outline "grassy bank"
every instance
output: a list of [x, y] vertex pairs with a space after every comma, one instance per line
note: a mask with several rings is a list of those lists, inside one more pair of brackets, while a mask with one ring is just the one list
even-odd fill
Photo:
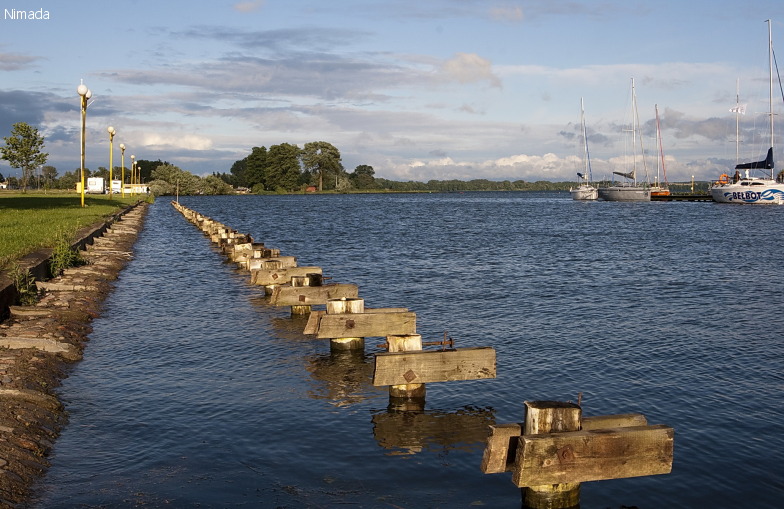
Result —
[[54, 246], [59, 238], [65, 236], [70, 239], [80, 229], [95, 223], [117, 212], [126, 206], [146, 197], [113, 194], [111, 201], [108, 195], [85, 195], [85, 207], [81, 207], [80, 195], [72, 192], [66, 193], [47, 194], [34, 192], [23, 193], [0, 191], [0, 269], [6, 268], [13, 261], [39, 248]]

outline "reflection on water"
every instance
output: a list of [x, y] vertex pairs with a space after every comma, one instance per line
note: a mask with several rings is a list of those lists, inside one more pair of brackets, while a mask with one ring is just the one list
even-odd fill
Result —
[[344, 350], [346, 351], [332, 351], [327, 354], [306, 357], [306, 367], [314, 383], [314, 387], [310, 394], [314, 398], [327, 400], [337, 407], [343, 407], [360, 403], [370, 398], [376, 398], [385, 396], [384, 392], [380, 391], [372, 386], [372, 378], [373, 370], [372, 357], [366, 356], [364, 352], [358, 351]]
[[784, 286], [779, 239], [784, 228], [784, 207], [737, 207], [698, 203], [575, 203], [567, 193], [468, 193], [435, 195], [183, 197], [183, 203], [307, 264], [321, 267], [332, 282], [357, 284], [368, 308], [403, 307], [417, 313], [417, 331], [427, 341], [441, 339], [445, 330], [464, 347], [491, 346], [497, 351], [497, 379], [428, 384], [424, 410], [410, 413], [390, 412], [387, 388], [372, 388], [372, 359], [376, 342], [369, 338], [363, 356], [333, 355], [328, 342], [302, 334], [306, 319], [266, 304], [263, 294], [164, 199], [153, 204], [131, 260], [94, 324], [84, 358], [59, 388], [71, 417], [51, 456], [52, 468], [38, 491], [37, 508], [160, 506], [179, 507], [520, 507], [520, 495], [507, 474], [484, 475], [480, 469], [487, 424], [521, 422], [525, 400], [573, 400], [581, 392], [586, 416], [634, 412], [675, 428], [675, 463], [670, 475], [587, 483], [580, 488], [584, 508], [778, 507], [784, 494], [777, 443], [784, 353], [780, 301], [769, 289]]
[[488, 426], [495, 424], [493, 410], [484, 408], [466, 407], [454, 411], [426, 410], [419, 412], [405, 412], [387, 411], [373, 414], [372, 419], [374, 436], [381, 447], [391, 450], [389, 454], [414, 454], [426, 450], [436, 453], [458, 450], [470, 452], [483, 451], [488, 432]]

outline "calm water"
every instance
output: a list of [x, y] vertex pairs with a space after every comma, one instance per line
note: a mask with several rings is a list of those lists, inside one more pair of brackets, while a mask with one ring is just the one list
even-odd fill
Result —
[[582, 486], [582, 508], [693, 508], [781, 507], [784, 502], [781, 441], [784, 267], [781, 260], [784, 207], [723, 206], [710, 203], [577, 203], [566, 194], [473, 193], [378, 196], [183, 197], [179, 201], [307, 264], [321, 266], [333, 282], [357, 283], [367, 307], [406, 307], [416, 312], [418, 329], [425, 341], [439, 340], [446, 330], [459, 347], [494, 346], [498, 359], [498, 379], [428, 384], [426, 410], [417, 415], [388, 412], [388, 389], [371, 386], [372, 359], [381, 338], [367, 338], [364, 356], [331, 356], [328, 341], [302, 335], [303, 320], [290, 318], [288, 309], [265, 306], [262, 293], [163, 198], [152, 205], [135, 253], [95, 325], [84, 357], [60, 389], [71, 417], [52, 454], [52, 468], [39, 487], [35, 508], [110, 507], [215, 507], [520, 508], [520, 495], [509, 474], [483, 475], [479, 469], [488, 424], [521, 421], [524, 400], [573, 400], [581, 393], [584, 415], [641, 412], [653, 423], [675, 427], [675, 461], [671, 475], [587, 483]]

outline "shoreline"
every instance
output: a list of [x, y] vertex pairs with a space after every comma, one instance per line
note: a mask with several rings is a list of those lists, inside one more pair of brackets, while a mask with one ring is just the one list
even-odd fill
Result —
[[88, 263], [82, 266], [66, 269], [63, 275], [44, 281], [51, 249], [42, 250], [24, 257], [19, 263], [36, 277], [40, 300], [33, 306], [12, 306], [5, 278], [0, 281], [0, 315], [7, 317], [0, 322], [0, 508], [19, 508], [29, 501], [33, 487], [45, 474], [49, 466], [47, 458], [68, 418], [56, 391], [74, 363], [81, 360], [91, 329], [90, 322], [99, 315], [104, 301], [113, 288], [113, 282], [132, 257], [133, 246], [143, 226], [149, 203], [139, 202], [103, 222], [80, 231], [73, 244]]

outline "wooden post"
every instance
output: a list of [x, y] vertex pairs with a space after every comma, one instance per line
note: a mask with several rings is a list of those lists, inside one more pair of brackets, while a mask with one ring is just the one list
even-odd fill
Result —
[[[326, 302], [326, 314], [360, 314], [364, 312], [364, 299], [360, 298], [342, 297], [344, 298], [328, 299]], [[364, 350], [364, 337], [343, 337], [339, 338], [330, 338], [330, 348], [332, 351], [355, 350]]]
[[[424, 410], [426, 391], [426, 387], [424, 383], [411, 383], [399, 385], [389, 385], [389, 409], [401, 411], [420, 411]], [[389, 352], [422, 351], [422, 338], [420, 334], [405, 334], [403, 335], [391, 335], [387, 336], [387, 346]]]
[[[261, 269], [266, 270], [272, 270], [281, 269], [284, 267], [284, 263], [278, 259], [270, 259], [261, 261]], [[273, 294], [272, 293], [275, 287], [280, 286], [277, 284], [271, 284], [267, 285], [264, 285], [265, 295], [269, 296]]]
[[[291, 305], [291, 316], [300, 315], [304, 315], [310, 313], [312, 309], [312, 305], [307, 304], [303, 305]], [[307, 276], [292, 276], [290, 282], [291, 286], [296, 287], [300, 287], [309, 286], [310, 281]]]
[[[574, 403], [551, 401], [525, 401], [526, 413], [523, 431], [523, 435], [532, 435], [573, 431], [577, 431], [581, 429], [582, 410], [580, 406]], [[563, 483], [561, 484], [551, 484], [521, 488], [522, 501], [524, 509], [566, 509], [579, 507], [580, 489], [580, 483]], [[519, 455], [522, 448], [518, 448]]]

